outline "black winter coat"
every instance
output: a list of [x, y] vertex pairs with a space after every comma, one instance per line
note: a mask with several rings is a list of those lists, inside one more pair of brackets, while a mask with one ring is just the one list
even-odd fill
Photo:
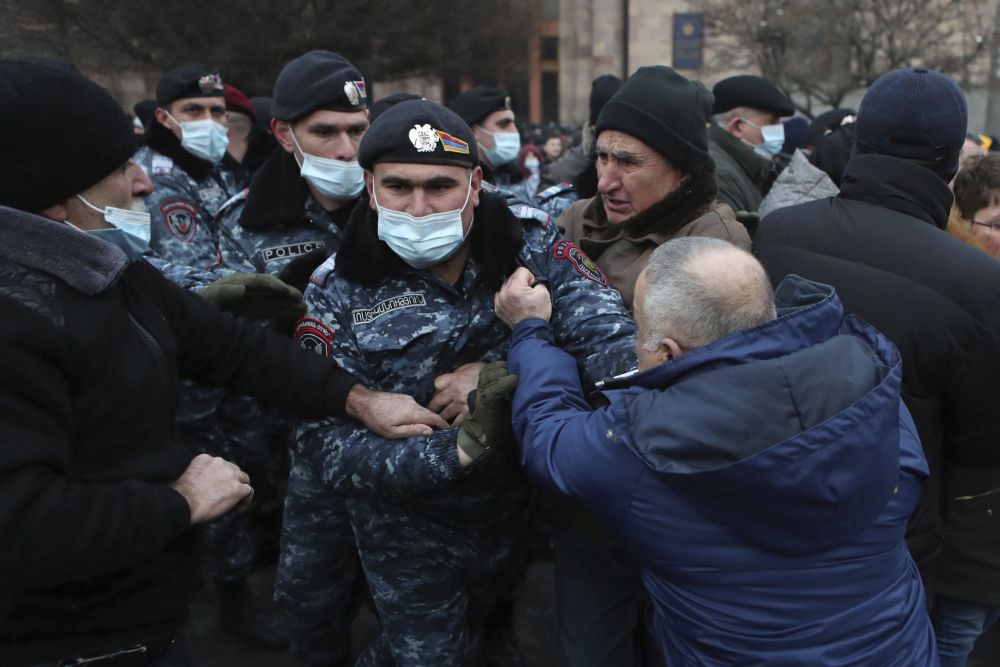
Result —
[[[835, 287], [848, 313], [855, 313], [879, 329], [899, 348], [903, 362], [903, 399], [913, 415], [932, 474], [909, 524], [907, 540], [929, 589], [964, 599], [1000, 605], [1000, 420], [1000, 262], [944, 232], [953, 197], [939, 176], [914, 163], [881, 155], [855, 155], [846, 168], [840, 196], [773, 211], [761, 221], [754, 249], [775, 284], [791, 272]], [[933, 573], [945, 530], [944, 549], [934, 582]]]
[[0, 207], [0, 512], [0, 665], [101, 653], [138, 642], [155, 644], [175, 634], [185, 618], [187, 602], [198, 581], [187, 502], [171, 487], [193, 458], [179, 439], [174, 420], [180, 376], [249, 393], [308, 416], [341, 413], [353, 379], [337, 367], [260, 328], [220, 312], [212, 303], [175, 287], [144, 261], [130, 263], [118, 248], [92, 236], [30, 214]]

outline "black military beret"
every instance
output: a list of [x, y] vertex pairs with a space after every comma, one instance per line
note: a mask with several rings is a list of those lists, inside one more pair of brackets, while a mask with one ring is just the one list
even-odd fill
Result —
[[364, 78], [356, 67], [341, 55], [327, 51], [316, 50], [305, 54], [286, 64], [279, 74], [274, 87], [272, 113], [274, 118], [288, 122], [293, 122], [317, 110], [358, 111], [367, 109], [367, 96]]
[[712, 114], [723, 113], [737, 107], [743, 106], [768, 112], [781, 116], [789, 116], [794, 114], [795, 110], [791, 100], [772, 83], [760, 77], [752, 75], [739, 75], [724, 79], [716, 84], [713, 89], [715, 99]]
[[376, 163], [387, 162], [436, 164], [475, 167], [480, 163], [475, 138], [468, 124], [454, 112], [436, 103], [423, 99], [400, 102], [383, 112], [372, 124], [361, 141], [358, 160], [362, 168], [371, 170]]
[[217, 69], [208, 65], [196, 64], [179, 67], [171, 70], [164, 74], [158, 82], [156, 91], [158, 104], [164, 106], [178, 99], [187, 98], [224, 96], [224, 86], [222, 78]]
[[482, 85], [476, 85], [456, 96], [448, 107], [471, 126], [482, 120], [492, 112], [511, 108], [510, 96], [507, 91], [490, 86]]
[[393, 106], [404, 101], [418, 99], [425, 99], [420, 96], [412, 93], [404, 92], [399, 92], [381, 98], [373, 103], [370, 108], [372, 122], [380, 115]]

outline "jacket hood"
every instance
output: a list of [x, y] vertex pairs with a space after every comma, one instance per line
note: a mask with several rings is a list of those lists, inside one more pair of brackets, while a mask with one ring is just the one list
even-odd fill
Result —
[[84, 294], [94, 295], [104, 291], [116, 281], [129, 263], [127, 256], [116, 246], [97, 237], [43, 217], [15, 209], [0, 206], [0, 258], [59, 278]]
[[662, 482], [691, 500], [692, 505], [748, 542], [767, 550], [791, 553], [813, 552], [846, 542], [872, 523], [884, 508], [898, 481], [900, 358], [891, 343], [858, 318], [846, 318], [833, 288], [790, 275], [775, 292], [779, 318], [759, 327], [737, 333], [631, 378], [629, 390], [608, 393], [621, 422], [618, 429], [629, 447]]

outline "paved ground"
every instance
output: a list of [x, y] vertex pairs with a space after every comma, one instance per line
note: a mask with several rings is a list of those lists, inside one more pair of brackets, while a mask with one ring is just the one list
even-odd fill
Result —
[[[525, 590], [515, 612], [515, 623], [518, 645], [529, 667], [561, 667], [563, 663], [555, 629], [554, 594], [551, 562], [541, 561], [529, 568]], [[190, 621], [186, 629], [186, 635], [192, 655], [198, 667], [298, 667], [295, 661], [288, 653], [257, 651], [222, 633], [219, 626], [214, 597], [209, 587], [205, 589], [194, 604]], [[1000, 622], [978, 641], [978, 645], [967, 667], [1000, 667]], [[356, 621], [354, 627], [354, 649], [356, 653], [375, 635], [376, 627], [374, 618], [365, 609]], [[274, 568], [257, 572], [252, 579], [252, 587], [257, 595], [269, 595]]]

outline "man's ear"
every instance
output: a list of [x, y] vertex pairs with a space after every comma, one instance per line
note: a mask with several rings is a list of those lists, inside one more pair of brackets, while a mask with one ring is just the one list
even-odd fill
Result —
[[372, 171], [364, 170], [364, 180], [365, 186], [369, 199], [369, 205], [370, 209], [377, 212], [377, 207], [373, 193], [374, 183], [374, 176]]
[[483, 172], [481, 167], [477, 165], [471, 172], [471, 187], [470, 202], [474, 208], [479, 205], [480, 197], [480, 190], [483, 179]]
[[663, 337], [660, 342], [661, 346], [660, 351], [663, 357], [659, 363], [677, 358], [684, 353], [684, 350], [676, 340], [670, 337]]
[[154, 111], [154, 116], [155, 120], [166, 128], [172, 131], [174, 128], [168, 115], [168, 111], [163, 107], [157, 107]]
[[738, 114], [734, 114], [726, 120], [725, 127], [726, 131], [730, 134], [737, 137], [742, 137], [742, 130], [741, 126], [744, 121]]
[[64, 222], [68, 217], [68, 213], [65, 205], [65, 201], [51, 206], [38, 212], [39, 215], [48, 219], [58, 222]]
[[294, 153], [294, 144], [291, 138], [291, 130], [288, 122], [272, 118], [271, 123], [272, 134], [283, 150], [289, 153]]

